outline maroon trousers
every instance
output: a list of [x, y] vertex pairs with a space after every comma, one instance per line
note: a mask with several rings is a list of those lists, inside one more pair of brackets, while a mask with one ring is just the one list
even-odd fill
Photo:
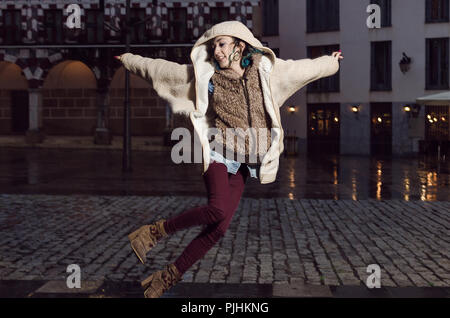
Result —
[[225, 234], [230, 224], [232, 218], [239, 204], [249, 172], [246, 165], [242, 163], [236, 174], [228, 173], [226, 165], [212, 160], [207, 170], [203, 175], [205, 184], [207, 189], [208, 201], [206, 205], [188, 209], [177, 216], [166, 221], [165, 225], [165, 229], [168, 234], [197, 225], [207, 225], [203, 231], [190, 243], [174, 263], [182, 276], [195, 262], [203, 257]]

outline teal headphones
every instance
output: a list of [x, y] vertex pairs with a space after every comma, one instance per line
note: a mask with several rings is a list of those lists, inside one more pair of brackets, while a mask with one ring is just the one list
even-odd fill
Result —
[[[243, 68], [247, 68], [251, 63], [252, 62], [252, 58], [251, 58], [253, 54], [264, 54], [264, 52], [258, 49], [249, 46], [249, 50], [248, 48], [249, 53], [244, 57], [243, 57], [241, 61], [241, 65]], [[216, 70], [220, 70], [221, 69], [217, 61], [214, 59], [215, 68]]]

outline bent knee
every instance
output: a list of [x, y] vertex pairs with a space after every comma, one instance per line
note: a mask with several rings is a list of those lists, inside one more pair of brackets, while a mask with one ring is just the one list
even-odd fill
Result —
[[223, 221], [227, 217], [227, 213], [226, 209], [219, 207], [211, 205], [209, 205], [209, 209], [208, 213], [211, 221], [211, 223], [217, 223]]
[[219, 225], [211, 232], [211, 236], [212, 236], [214, 242], [217, 242], [225, 236], [227, 231], [227, 228], [224, 227]]

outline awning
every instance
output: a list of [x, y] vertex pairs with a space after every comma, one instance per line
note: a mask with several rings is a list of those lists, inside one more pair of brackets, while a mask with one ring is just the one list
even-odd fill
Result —
[[450, 105], [450, 91], [446, 92], [420, 97], [416, 99], [416, 103], [424, 105]]

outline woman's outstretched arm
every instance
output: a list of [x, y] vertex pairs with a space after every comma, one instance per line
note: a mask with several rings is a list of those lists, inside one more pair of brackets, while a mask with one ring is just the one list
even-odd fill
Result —
[[326, 55], [313, 59], [305, 58], [307, 59], [293, 60], [284, 60], [277, 58], [274, 69], [273, 69], [271, 78], [273, 93], [278, 106], [281, 107], [286, 100], [296, 92], [308, 84], [321, 78], [334, 75], [339, 69], [339, 60], [344, 59], [340, 52], [334, 52], [330, 55]]
[[135, 54], [126, 53], [116, 57], [124, 66], [128, 70], [132, 73], [148, 80], [159, 96], [167, 101], [171, 107], [174, 113], [184, 113], [187, 115], [195, 109], [195, 80], [194, 71], [192, 65], [185, 65], [158, 58], [154, 59], [140, 56]]

